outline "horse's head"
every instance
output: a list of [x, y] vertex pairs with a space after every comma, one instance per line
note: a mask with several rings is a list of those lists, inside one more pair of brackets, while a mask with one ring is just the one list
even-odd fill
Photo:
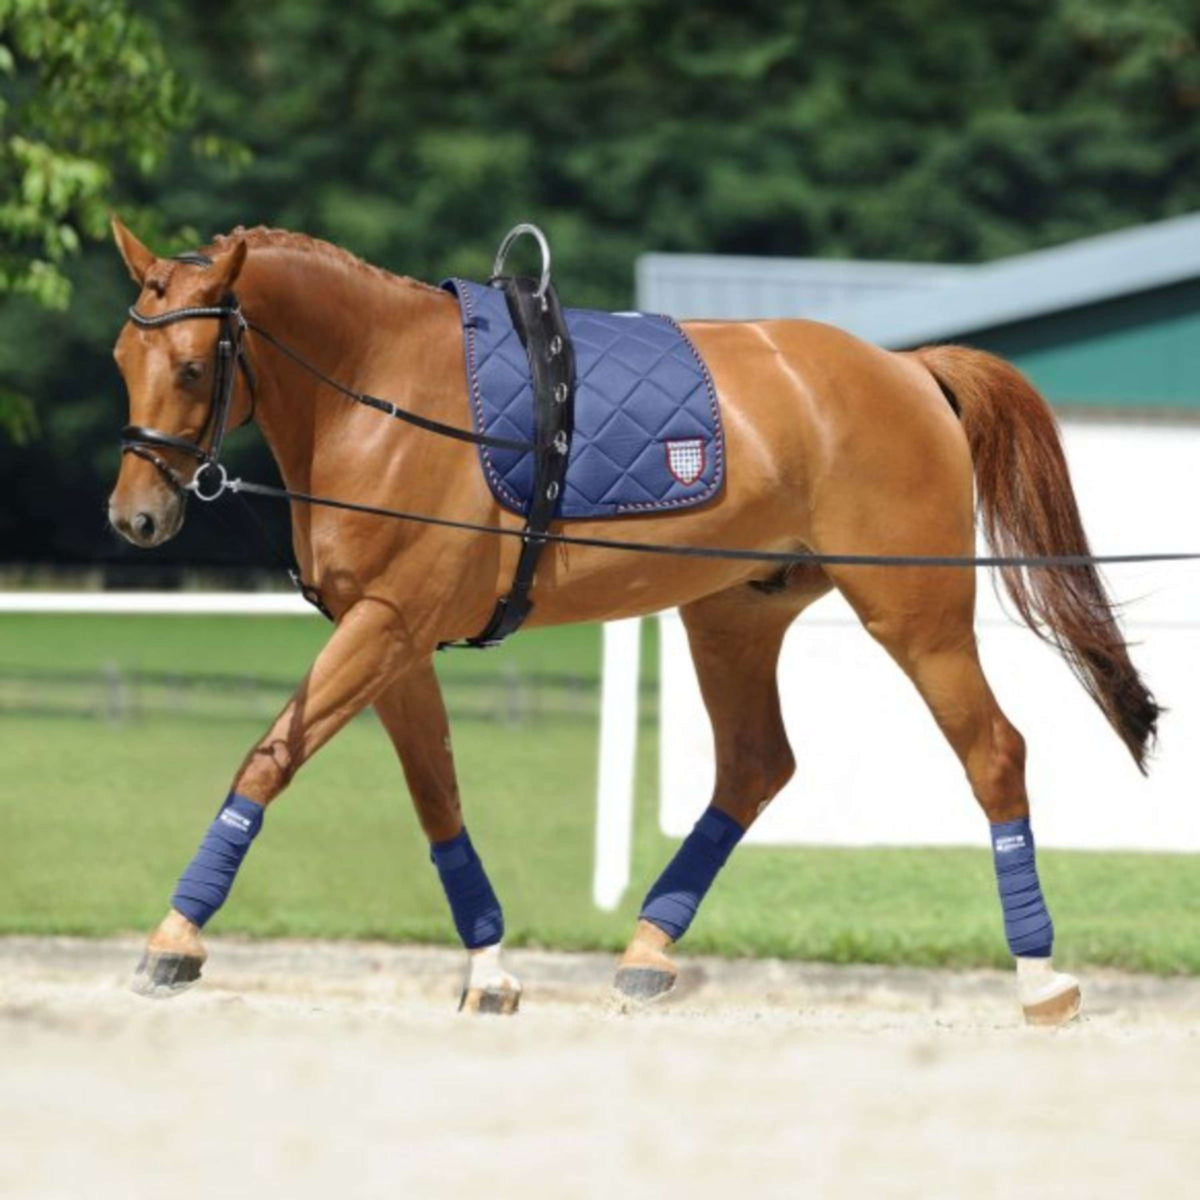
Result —
[[[202, 467], [203, 453], [215, 447], [226, 427], [233, 428], [246, 414], [223, 410], [224, 403], [236, 404], [236, 363], [219, 361], [218, 340], [229, 333], [229, 319], [211, 313], [232, 304], [232, 289], [245, 260], [246, 243], [239, 239], [210, 259], [159, 259], [115, 217], [112, 223], [115, 241], [132, 277], [141, 289], [135, 307], [136, 318], [124, 324], [113, 351], [129, 396], [129, 422], [119, 475], [107, 507], [110, 523], [124, 538], [141, 547], [153, 547], [173, 537], [184, 523], [185, 487]], [[192, 317], [180, 310], [211, 310]], [[154, 318], [177, 314], [158, 324]]]

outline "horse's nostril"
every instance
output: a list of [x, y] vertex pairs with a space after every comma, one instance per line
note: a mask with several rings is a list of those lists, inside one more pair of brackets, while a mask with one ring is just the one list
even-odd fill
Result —
[[139, 512], [133, 519], [132, 525], [135, 535], [142, 540], [150, 540], [154, 535], [156, 526], [154, 518], [148, 512]]

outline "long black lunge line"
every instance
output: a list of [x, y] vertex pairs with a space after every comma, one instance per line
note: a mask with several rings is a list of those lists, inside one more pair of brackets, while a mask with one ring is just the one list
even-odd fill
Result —
[[[218, 499], [225, 490], [521, 540], [523, 546], [513, 587], [500, 601], [486, 629], [466, 645], [493, 645], [518, 625], [529, 608], [528, 595], [540, 551], [547, 544], [573, 545], [675, 557], [761, 562], [784, 566], [823, 565], [911, 567], [1078, 568], [1109, 564], [1200, 560], [1200, 551], [1117, 555], [955, 556], [840, 554], [807, 551], [793, 552], [643, 543], [549, 532], [565, 470], [572, 422], [569, 411], [562, 420], [547, 421], [543, 403], [533, 442], [504, 439], [450, 425], [406, 411], [393, 402], [358, 391], [332, 379], [301, 354], [243, 315], [232, 293], [218, 305], [182, 308], [148, 316], [131, 307], [129, 315], [139, 327], [153, 329], [179, 321], [201, 318], [217, 319], [220, 324], [212, 402], [206, 428], [213, 428], [208, 447], [181, 436], [139, 426], [126, 426], [121, 447], [150, 461], [174, 487], [207, 502]], [[530, 513], [524, 529], [505, 528], [327, 498], [228, 477], [220, 457], [237, 369], [244, 373], [251, 398], [251, 418], [255, 399], [254, 375], [242, 350], [242, 333], [249, 328], [306, 371], [350, 399], [437, 434], [481, 446], [536, 454], [535, 475], [540, 485], [531, 502]], [[530, 356], [535, 399], [572, 393], [569, 362], [565, 387], [551, 389], [537, 370], [551, 359], [542, 354]], [[157, 450], [179, 450], [199, 460], [200, 465], [190, 482], [185, 485]], [[549, 287], [548, 249], [540, 232], [534, 230], [543, 249], [543, 276], [534, 295], [546, 312]], [[295, 569], [288, 571], [304, 597], [329, 616], [316, 587], [303, 581]], [[180, 255], [181, 260], [211, 266], [206, 254]], [[498, 276], [512, 233], [501, 248], [494, 274]], [[524, 320], [525, 338], [539, 323]], [[201, 481], [216, 476], [210, 491]]]
[[790, 552], [718, 547], [698, 547], [598, 538], [548, 532], [534, 536], [520, 529], [474, 523], [318, 496], [232, 478], [227, 485], [231, 491], [404, 520], [422, 524], [512, 538], [535, 540], [551, 544], [572, 545], [678, 557], [768, 562], [783, 565], [907, 566], [945, 567], [1079, 567], [1150, 562], [1200, 560], [1200, 552], [1171, 552], [1115, 555], [952, 556], [842, 554], [804, 551]]

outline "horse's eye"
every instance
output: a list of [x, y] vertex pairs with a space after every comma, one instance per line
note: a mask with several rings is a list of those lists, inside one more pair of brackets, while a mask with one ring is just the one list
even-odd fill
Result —
[[185, 384], [193, 383], [197, 381], [203, 376], [205, 369], [204, 363], [197, 361], [188, 361], [181, 365], [178, 372], [181, 382]]

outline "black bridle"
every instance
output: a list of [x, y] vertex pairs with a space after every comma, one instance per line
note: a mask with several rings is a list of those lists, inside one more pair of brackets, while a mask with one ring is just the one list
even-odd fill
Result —
[[[219, 321], [212, 392], [208, 414], [197, 440], [140, 425], [126, 425], [121, 432], [121, 452], [130, 452], [152, 463], [176, 491], [193, 493], [201, 500], [212, 500], [221, 495], [228, 483], [228, 477], [220, 457], [228, 426], [236, 377], [239, 369], [245, 378], [250, 404], [247, 420], [253, 419], [256, 402], [255, 378], [246, 355], [243, 341], [248, 325], [236, 296], [230, 292], [219, 305], [184, 307], [153, 315], [142, 314], [134, 305], [128, 309], [129, 318], [140, 329], [156, 329], [187, 320], [212, 319]], [[179, 451], [197, 460], [200, 465], [186, 484], [160, 454], [159, 450]], [[181, 255], [179, 260], [205, 266], [212, 262], [206, 255]]]
[[[127, 309], [130, 320], [141, 329], [156, 329], [187, 320], [212, 319], [220, 321], [210, 411], [196, 440], [141, 425], [126, 425], [121, 432], [121, 452], [130, 452], [153, 464], [177, 493], [191, 493], [204, 502], [216, 500], [226, 489], [237, 491], [237, 481], [230, 480], [220, 457], [228, 426], [237, 371], [244, 375], [250, 400], [247, 422], [253, 420], [257, 400], [255, 376], [245, 350], [244, 335], [252, 330], [318, 380], [352, 400], [410, 424], [447, 437], [477, 445], [526, 453], [540, 449], [538, 443], [490, 436], [450, 425], [399, 408], [394, 402], [351, 389], [326, 375], [313, 363], [243, 314], [237, 296], [229, 291], [219, 305], [182, 307], [153, 315], [142, 314], [135, 305]], [[200, 462], [190, 481], [184, 482], [157, 450], [180, 451]], [[212, 259], [200, 252], [175, 255], [175, 261], [204, 266], [212, 266]], [[209, 433], [208, 446], [202, 444]], [[211, 473], [211, 483], [203, 482]]]

